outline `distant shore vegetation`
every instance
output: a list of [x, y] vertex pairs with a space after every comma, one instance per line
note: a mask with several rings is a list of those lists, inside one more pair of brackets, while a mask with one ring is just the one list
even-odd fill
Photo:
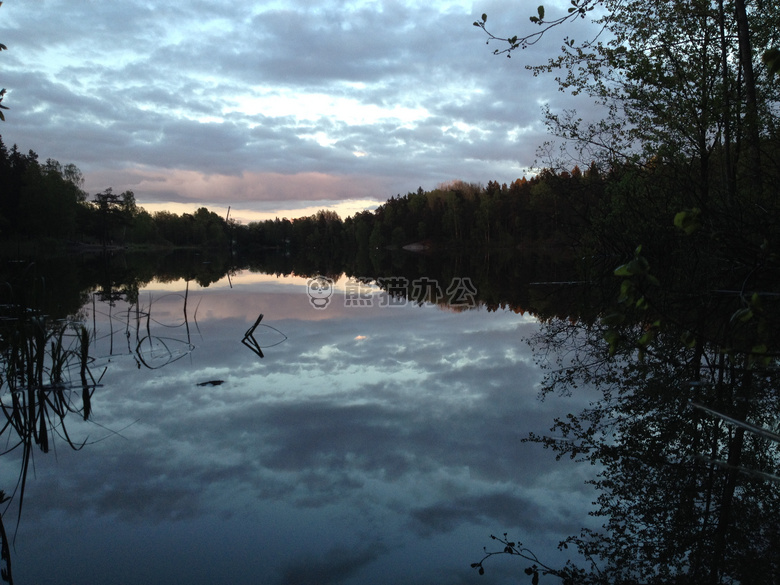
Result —
[[484, 185], [455, 180], [428, 191], [421, 189], [392, 197], [373, 211], [363, 211], [344, 219], [328, 209], [306, 217], [276, 219], [240, 224], [202, 207], [193, 213], [148, 212], [138, 205], [132, 191], [116, 193], [110, 188], [90, 196], [83, 188], [83, 173], [73, 164], [64, 164], [49, 158], [43, 163], [33, 150], [24, 155], [15, 145], [9, 150], [0, 137], [0, 240], [7, 242], [45, 241], [83, 249], [163, 247], [193, 247], [259, 249], [299, 252], [315, 249], [346, 253], [405, 247], [416, 250], [459, 247], [474, 248], [508, 248], [542, 246], [570, 247], [582, 245], [587, 238], [583, 229], [613, 206], [606, 196], [605, 186], [616, 177], [615, 169], [605, 176], [595, 165], [583, 172], [579, 168], [558, 172], [546, 170], [531, 179], [521, 178], [508, 184], [489, 181]]
[[743, 199], [739, 214], [724, 213], [736, 203], [726, 187], [718, 188], [717, 153], [712, 152], [706, 191], [700, 188], [699, 166], [695, 160], [654, 158], [608, 165], [592, 163], [588, 168], [545, 169], [530, 178], [522, 177], [508, 184], [490, 180], [485, 184], [454, 180], [427, 191], [422, 189], [391, 197], [376, 208], [344, 218], [328, 209], [306, 217], [274, 219], [241, 224], [202, 207], [193, 213], [148, 212], [137, 204], [133, 191], [117, 193], [110, 188], [92, 195], [83, 190], [83, 176], [77, 166], [48, 159], [43, 163], [33, 150], [24, 155], [15, 145], [9, 150], [0, 138], [0, 241], [17, 244], [12, 249], [43, 242], [51, 250], [139, 249], [160, 247], [222, 249], [250, 253], [261, 250], [341, 259], [399, 249], [421, 252], [458, 249], [472, 252], [497, 249], [544, 252], [573, 257], [588, 255], [630, 256], [638, 244], [644, 244], [646, 253], [662, 261], [680, 249], [681, 236], [691, 246], [697, 238], [687, 238], [705, 223], [721, 245], [737, 234], [752, 251], [762, 246], [777, 249], [776, 230], [767, 228], [766, 217], [776, 212], [778, 203], [771, 190], [752, 192]]

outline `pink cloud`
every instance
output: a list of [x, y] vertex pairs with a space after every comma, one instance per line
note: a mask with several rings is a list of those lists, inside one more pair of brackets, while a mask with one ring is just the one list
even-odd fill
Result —
[[168, 201], [228, 205], [245, 204], [252, 202], [332, 201], [355, 199], [375, 199], [384, 200], [394, 194], [390, 192], [389, 182], [374, 177], [343, 176], [312, 172], [293, 174], [245, 172], [239, 175], [218, 175], [186, 170], [161, 170], [142, 168], [115, 170], [109, 170], [87, 173], [85, 186], [88, 192], [93, 193], [112, 187], [116, 193], [132, 189], [139, 203]]

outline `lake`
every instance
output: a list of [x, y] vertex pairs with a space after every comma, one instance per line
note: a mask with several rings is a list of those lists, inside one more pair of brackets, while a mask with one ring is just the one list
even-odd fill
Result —
[[[567, 558], [556, 548], [559, 541], [591, 523], [593, 467], [555, 460], [537, 444], [520, 442], [529, 432], [548, 433], [554, 418], [582, 408], [592, 396], [538, 398], [542, 375], [527, 341], [540, 329], [535, 317], [504, 309], [488, 311], [463, 289], [454, 303], [415, 302], [343, 276], [331, 280], [330, 292], [313, 291], [307, 278], [270, 275], [243, 270], [204, 286], [180, 279], [146, 284], [132, 300], [91, 293], [78, 315], [90, 332], [90, 370], [97, 381], [88, 422], [74, 415], [65, 419], [69, 439], [82, 449], [72, 450], [59, 427], [48, 454], [33, 451], [18, 530], [15, 505], [5, 515], [6, 529], [14, 540], [13, 571], [17, 583], [123, 583], [340, 584], [516, 583], [529, 563], [517, 558], [494, 558], [482, 577], [469, 564], [480, 560], [492, 534], [520, 539], [545, 561], [559, 564]], [[4, 457], [2, 480], [8, 494], [19, 477], [21, 453], [17, 450]], [[444, 294], [453, 283], [439, 283]]]
[[[668, 310], [660, 321], [637, 304], [638, 311], [615, 314], [619, 284], [608, 267], [605, 279], [539, 258], [402, 256], [363, 260], [360, 271], [289, 269], [289, 263], [315, 264], [317, 259], [276, 256], [248, 263], [192, 254], [55, 258], [7, 264], [0, 296], [1, 401], [6, 417], [0, 487], [11, 498], [3, 515], [15, 583], [60, 584], [212, 583], [289, 585], [426, 584], [502, 585], [521, 582], [576, 583], [776, 583], [780, 574], [780, 436], [778, 426], [780, 375], [774, 348], [749, 351], [724, 347], [724, 342], [745, 343], [733, 316], [739, 300], [720, 291], [707, 299], [655, 296], [653, 303]], [[778, 310], [773, 296], [761, 304], [767, 324]], [[525, 558], [502, 553], [504, 533]], [[719, 322], [732, 324], [719, 338]]]

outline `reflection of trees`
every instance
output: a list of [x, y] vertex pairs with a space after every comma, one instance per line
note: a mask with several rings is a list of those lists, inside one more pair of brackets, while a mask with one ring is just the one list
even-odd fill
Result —
[[[17, 524], [21, 516], [27, 477], [35, 446], [47, 454], [57, 436], [76, 451], [85, 445], [72, 439], [67, 430], [65, 420], [68, 414], [76, 414], [86, 420], [90, 417], [92, 395], [97, 384], [90, 370], [89, 333], [82, 324], [66, 320], [53, 320], [40, 313], [18, 305], [5, 305], [0, 326], [0, 405], [4, 418], [0, 434], [10, 433], [5, 453], [21, 447], [22, 452], [19, 478], [14, 493], [19, 495], [19, 508]], [[1, 556], [4, 566], [0, 575], [5, 582], [12, 583], [11, 562], [7, 536], [0, 517]], [[12, 499], [0, 490], [0, 502], [8, 502]]]
[[[410, 303], [420, 304], [431, 302], [450, 307], [451, 296], [446, 292], [455, 281], [473, 283], [475, 304], [493, 311], [507, 308], [517, 312], [530, 312], [543, 315], [553, 314], [562, 306], [584, 313], [589, 311], [591, 290], [570, 285], [572, 280], [584, 281], [575, 262], [552, 254], [548, 256], [520, 253], [513, 250], [499, 250], [490, 252], [468, 253], [461, 251], [444, 251], [428, 254], [420, 254], [403, 251], [391, 254], [387, 251], [367, 265], [357, 261], [339, 263], [323, 251], [321, 259], [277, 254], [256, 255], [245, 267], [254, 272], [305, 277], [324, 276], [337, 280], [344, 275], [355, 283], [376, 284], [397, 300], [404, 298]], [[426, 282], [432, 286], [414, 286], [415, 282]]]
[[[604, 583], [775, 583], [780, 577], [780, 528], [777, 519], [780, 508], [780, 446], [776, 437], [780, 374], [773, 361], [729, 350], [721, 340], [681, 342], [681, 330], [669, 326], [654, 333], [653, 344], [640, 360], [631, 350], [611, 357], [603, 338], [606, 328], [600, 325], [588, 326], [579, 322], [553, 320], [545, 324], [536, 344], [554, 356], [542, 393], [575, 392], [578, 386], [587, 385], [597, 388], [601, 397], [581, 412], [556, 419], [549, 436], [530, 435], [529, 439], [555, 451], [558, 458], [568, 456], [595, 464], [600, 471], [593, 483], [598, 492], [595, 515], [605, 520], [601, 529], [587, 529], [567, 540], [600, 569], [588, 572], [588, 581]], [[647, 326], [626, 326], [620, 334], [638, 340]]]

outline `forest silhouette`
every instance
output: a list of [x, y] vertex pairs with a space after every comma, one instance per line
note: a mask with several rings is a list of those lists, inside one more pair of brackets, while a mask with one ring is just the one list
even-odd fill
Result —
[[344, 218], [327, 209], [306, 217], [274, 219], [243, 225], [203, 208], [179, 215], [164, 210], [151, 214], [138, 206], [133, 191], [115, 193], [110, 189], [91, 195], [84, 191], [82, 173], [74, 164], [63, 164], [48, 158], [44, 164], [33, 150], [23, 155], [15, 145], [9, 150], [0, 138], [0, 238], [9, 242], [45, 240], [51, 245], [107, 247], [198, 247], [279, 250], [298, 253], [313, 249], [328, 250], [333, 257], [416, 244], [423, 248], [508, 248], [548, 246], [572, 247], [585, 237], [583, 230], [599, 204], [607, 204], [603, 197], [605, 179], [595, 166], [583, 173], [576, 166], [570, 173], [546, 171], [530, 179], [521, 178], [508, 185], [488, 180], [487, 186], [455, 180], [428, 191], [422, 190], [392, 197], [375, 209]]

